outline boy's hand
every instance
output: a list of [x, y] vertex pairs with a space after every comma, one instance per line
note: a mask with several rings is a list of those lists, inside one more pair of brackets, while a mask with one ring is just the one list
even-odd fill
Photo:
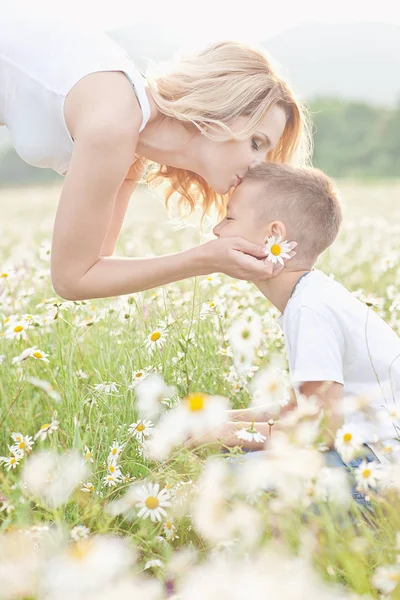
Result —
[[234, 424], [228, 421], [218, 427], [204, 434], [195, 436], [188, 436], [184, 445], [186, 447], [192, 449], [202, 446], [213, 447], [217, 448], [222, 446], [232, 435], [234, 430], [233, 429]]

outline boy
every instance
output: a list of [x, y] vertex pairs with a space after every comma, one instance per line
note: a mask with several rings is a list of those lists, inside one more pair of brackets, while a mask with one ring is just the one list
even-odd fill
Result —
[[[316, 395], [330, 417], [329, 428], [333, 434], [327, 443], [332, 449], [335, 431], [343, 424], [343, 417], [334, 410], [343, 396], [363, 396], [369, 399], [371, 418], [355, 411], [347, 421], [360, 426], [366, 442], [379, 458], [381, 444], [375, 442], [394, 439], [397, 435], [390, 417], [378, 420], [377, 415], [393, 409], [396, 393], [400, 388], [400, 339], [378, 315], [357, 299], [343, 286], [313, 267], [319, 255], [335, 241], [342, 219], [342, 211], [331, 180], [318, 169], [293, 167], [277, 164], [262, 164], [249, 171], [245, 179], [233, 194], [229, 202], [226, 216], [213, 230], [217, 237], [239, 236], [259, 244], [273, 243], [272, 256], [276, 259], [285, 247], [281, 240], [297, 240], [296, 255], [287, 262], [282, 272], [273, 279], [253, 281], [266, 298], [282, 312], [279, 323], [283, 331], [289, 366], [290, 378], [297, 397]], [[229, 446], [240, 445], [245, 449], [262, 449], [265, 444], [240, 440], [233, 434], [238, 428], [235, 419], [247, 419], [239, 427], [250, 427], [255, 408], [228, 412], [230, 420], [213, 438]], [[257, 422], [254, 427], [268, 438], [268, 423]]]

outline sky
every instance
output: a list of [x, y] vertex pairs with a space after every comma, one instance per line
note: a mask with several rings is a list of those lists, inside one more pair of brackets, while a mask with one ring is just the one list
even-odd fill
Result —
[[190, 31], [194, 39], [199, 41], [222, 37], [229, 37], [246, 41], [262, 41], [275, 34], [307, 21], [317, 21], [327, 23], [361, 21], [387, 22], [400, 25], [400, 4], [393, 0], [334, 0], [275, 0], [271, 2], [264, 0], [204, 0], [197, 2], [191, 0], [24, 0], [0, 0], [0, 14], [11, 10], [21, 12], [26, 15], [49, 15], [68, 20], [84, 22], [95, 28], [106, 30], [116, 29], [138, 22], [147, 22], [154, 21], [178, 33], [183, 30]]

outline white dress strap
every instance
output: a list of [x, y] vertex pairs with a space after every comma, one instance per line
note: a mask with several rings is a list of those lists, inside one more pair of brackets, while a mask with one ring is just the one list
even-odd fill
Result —
[[147, 96], [146, 89], [147, 85], [146, 81], [144, 77], [133, 64], [132, 68], [125, 72], [132, 86], [142, 110], [143, 117], [141, 126], [139, 132], [143, 130], [147, 123], [150, 117], [151, 113], [151, 109], [149, 101]]

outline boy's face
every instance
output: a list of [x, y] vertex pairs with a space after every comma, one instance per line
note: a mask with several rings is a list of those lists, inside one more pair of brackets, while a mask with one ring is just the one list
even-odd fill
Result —
[[257, 182], [244, 180], [234, 191], [229, 201], [225, 218], [214, 227], [213, 232], [216, 237], [233, 237], [237, 236], [256, 244], [263, 244], [267, 241], [268, 233], [266, 223], [260, 223], [260, 208], [257, 209], [257, 200], [256, 196], [259, 186]]

